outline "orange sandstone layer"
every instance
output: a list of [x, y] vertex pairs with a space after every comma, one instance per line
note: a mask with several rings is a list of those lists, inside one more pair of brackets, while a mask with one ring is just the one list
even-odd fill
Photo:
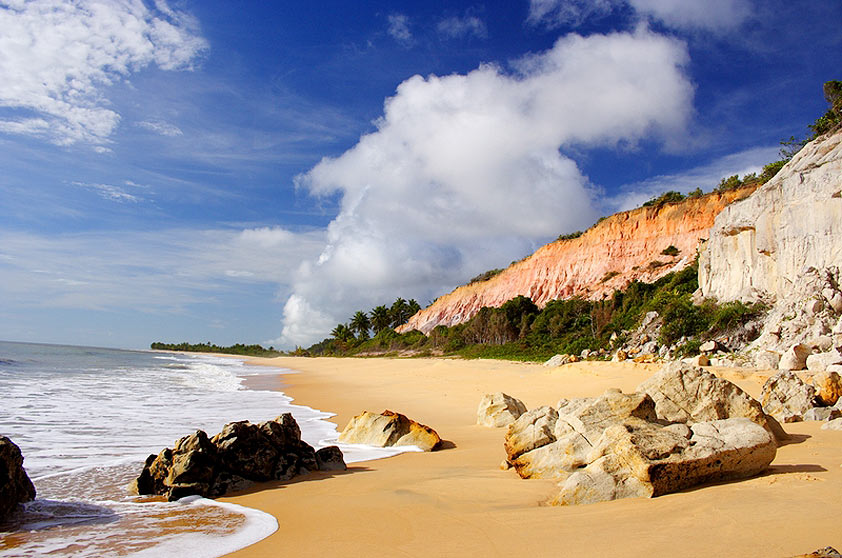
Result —
[[[713, 193], [697, 198], [658, 207], [644, 207], [616, 214], [606, 218], [575, 239], [555, 241], [542, 247], [525, 259], [512, 265], [490, 280], [462, 286], [439, 298], [430, 306], [414, 315], [398, 332], [416, 329], [428, 334], [437, 325], [452, 326], [467, 321], [483, 307], [498, 307], [518, 295], [528, 296], [541, 308], [550, 300], [578, 297], [598, 300], [636, 280], [650, 282], [689, 265], [694, 261], [700, 241], [707, 239], [715, 218], [728, 204], [752, 194], [754, 187], [721, 193]], [[671, 245], [679, 250], [678, 256], [668, 256], [661, 253]]]

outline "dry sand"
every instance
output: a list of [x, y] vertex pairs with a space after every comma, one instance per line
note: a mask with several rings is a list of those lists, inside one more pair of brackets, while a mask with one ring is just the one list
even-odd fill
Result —
[[[613, 386], [629, 392], [659, 367], [626, 363], [581, 363], [550, 369], [538, 365], [495, 361], [468, 361], [441, 359], [388, 359], [276, 358], [251, 361], [293, 369], [301, 373], [280, 376], [278, 387], [304, 405], [334, 412], [340, 429], [360, 411], [393, 409], [434, 428], [449, 443], [447, 449], [432, 453], [410, 453], [391, 458], [355, 464], [342, 474], [316, 473], [291, 482], [265, 485], [259, 490], [223, 499], [265, 511], [277, 517], [280, 530], [266, 539], [231, 555], [244, 558], [288, 556], [519, 556], [677, 556], [790, 557], [830, 545], [842, 550], [842, 432], [820, 430], [820, 422], [785, 425], [796, 441], [781, 448], [768, 474], [745, 481], [708, 486], [652, 499], [631, 499], [574, 507], [550, 507], [542, 504], [555, 490], [554, 481], [521, 479], [512, 471], [501, 471], [503, 430], [475, 426], [477, 405], [483, 393], [501, 391], [522, 399], [529, 408], [557, 402], [560, 397], [594, 396]], [[718, 370], [756, 397], [767, 374]]]

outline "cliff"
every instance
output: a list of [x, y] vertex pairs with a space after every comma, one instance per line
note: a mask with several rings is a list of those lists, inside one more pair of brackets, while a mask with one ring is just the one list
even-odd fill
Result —
[[[438, 325], [452, 326], [470, 320], [483, 306], [498, 307], [518, 295], [528, 296], [541, 308], [550, 300], [577, 297], [600, 299], [634, 280], [651, 282], [672, 271], [682, 269], [695, 259], [699, 241], [706, 238], [716, 216], [729, 204], [750, 195], [754, 187], [721, 193], [716, 193], [658, 207], [644, 207], [616, 214], [601, 221], [578, 238], [552, 242], [489, 280], [463, 286], [439, 298], [431, 305], [413, 316], [399, 331], [419, 330], [427, 334]], [[679, 252], [672, 257], [661, 253], [671, 245]]]
[[776, 367], [781, 354], [795, 344], [805, 344], [809, 350], [819, 352], [842, 345], [842, 131], [816, 139], [807, 145], [767, 183], [746, 199], [727, 207], [716, 218], [708, 241], [700, 251], [699, 281], [701, 295], [720, 300], [763, 301], [770, 304], [770, 309], [764, 320], [762, 334], [749, 347], [748, 352], [756, 366]]
[[799, 281], [808, 266], [819, 270], [842, 265], [842, 131], [830, 136], [821, 137], [806, 146], [769, 181], [748, 198], [724, 209], [716, 218], [710, 237], [700, 255], [699, 281], [702, 295], [723, 300], [777, 299], [791, 292], [793, 284]]

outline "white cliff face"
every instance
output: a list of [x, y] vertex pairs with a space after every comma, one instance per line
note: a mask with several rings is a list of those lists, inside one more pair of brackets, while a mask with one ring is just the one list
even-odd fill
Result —
[[820, 270], [842, 266], [842, 131], [830, 136], [819, 138], [806, 146], [771, 180], [746, 199], [730, 205], [717, 215], [709, 239], [700, 253], [699, 283], [702, 295], [720, 300], [780, 300], [788, 295], [810, 267]]

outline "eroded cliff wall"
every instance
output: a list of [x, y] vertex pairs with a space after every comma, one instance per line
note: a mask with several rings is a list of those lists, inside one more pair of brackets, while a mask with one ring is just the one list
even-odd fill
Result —
[[819, 138], [806, 146], [768, 182], [746, 199], [727, 207], [717, 216], [708, 241], [700, 254], [700, 288], [704, 296], [717, 298], [721, 301], [732, 300], [781, 299], [789, 294], [811, 266], [819, 270], [842, 266], [842, 131], [832, 135]]
[[[670, 272], [688, 266], [695, 258], [700, 239], [706, 239], [716, 216], [729, 204], [750, 194], [754, 188], [711, 194], [679, 203], [653, 207], [645, 207], [616, 214], [603, 220], [578, 238], [553, 242], [489, 280], [460, 287], [436, 300], [432, 305], [416, 314], [398, 331], [419, 330], [427, 334], [438, 325], [452, 326], [466, 321], [475, 315], [483, 306], [496, 307], [519, 295], [528, 296], [541, 308], [550, 300], [579, 296], [591, 299], [599, 299], [635, 280], [651, 282]], [[675, 246], [679, 252], [675, 257], [661, 254], [668, 246]]]

